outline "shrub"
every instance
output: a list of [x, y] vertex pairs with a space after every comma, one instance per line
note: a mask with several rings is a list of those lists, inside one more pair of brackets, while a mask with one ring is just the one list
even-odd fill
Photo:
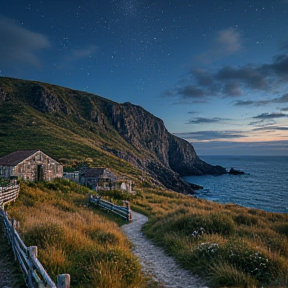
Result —
[[62, 242], [65, 235], [64, 231], [60, 225], [55, 223], [45, 223], [39, 223], [30, 229], [25, 234], [25, 239], [24, 239], [27, 246], [34, 245], [36, 245], [36, 242], [38, 247], [44, 249], [48, 246], [52, 245], [56, 243]]
[[272, 266], [271, 260], [262, 252], [255, 249], [250, 248], [245, 242], [230, 242], [222, 247], [222, 256], [229, 264], [234, 266], [245, 273], [249, 274], [259, 281], [262, 282], [269, 282], [271, 279], [271, 275], [274, 275], [274, 269]]
[[99, 243], [103, 245], [116, 245], [120, 242], [119, 241], [118, 237], [114, 234], [110, 232], [105, 231], [98, 229], [100, 230], [93, 230], [89, 232], [88, 231], [88, 235], [93, 241], [97, 241]]
[[211, 215], [210, 213], [211, 225], [208, 230], [212, 231], [210, 232], [212, 233], [217, 233], [223, 235], [232, 235], [235, 231], [235, 225], [231, 217], [223, 213], [213, 213]]
[[282, 224], [277, 224], [273, 227], [274, 229], [277, 233], [285, 235], [287, 238], [288, 236], [288, 223], [280, 223]]
[[250, 226], [257, 225], [258, 223], [258, 218], [257, 218], [254, 216], [252, 216], [248, 214], [240, 213], [242, 214], [239, 214], [233, 217], [233, 219], [236, 223], [240, 225], [240, 224]]
[[258, 282], [254, 279], [248, 274], [247, 274], [226, 262], [219, 263], [219, 262], [215, 264], [210, 266], [210, 270], [211, 270], [209, 277], [210, 282], [212, 286], [217, 287], [238, 287], [245, 288], [256, 287], [258, 286]]
[[176, 220], [171, 226], [171, 230], [182, 231], [185, 235], [189, 235], [195, 231], [206, 231], [206, 233], [217, 233], [223, 235], [232, 235], [235, 231], [235, 225], [232, 219], [227, 215], [223, 213], [214, 213], [206, 215], [185, 215]]
[[128, 192], [127, 192], [120, 190], [101, 190], [97, 192], [99, 195], [107, 197], [110, 200], [114, 199], [117, 200], [129, 200], [129, 201], [134, 198], [134, 195]]
[[205, 258], [208, 260], [212, 258], [214, 258], [218, 256], [219, 254], [219, 246], [217, 243], [203, 242], [205, 243], [201, 243], [197, 248], [198, 255], [203, 258]]

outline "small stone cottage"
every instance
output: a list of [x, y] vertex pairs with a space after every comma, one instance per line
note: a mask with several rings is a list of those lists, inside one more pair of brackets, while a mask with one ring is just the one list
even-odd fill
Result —
[[18, 177], [24, 180], [35, 181], [47, 180], [48, 181], [52, 180], [56, 178], [62, 178], [63, 174], [63, 166], [58, 162], [46, 154], [39, 150], [20, 150], [11, 153], [1, 158], [0, 159], [0, 178], [8, 178], [12, 176]]
[[97, 191], [98, 190], [110, 190], [115, 189], [115, 182], [117, 179], [116, 175], [111, 172], [108, 168], [98, 167], [100, 168], [92, 168], [87, 170], [82, 176], [80, 181], [82, 185], [90, 186], [92, 190], [93, 189]]

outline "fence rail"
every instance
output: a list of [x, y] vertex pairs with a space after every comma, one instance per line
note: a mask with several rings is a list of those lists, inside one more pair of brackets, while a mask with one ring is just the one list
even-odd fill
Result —
[[10, 202], [15, 201], [18, 196], [19, 190], [19, 185], [7, 185], [9, 186], [0, 187], [0, 207], [4, 207], [4, 204], [6, 204]]
[[129, 201], [123, 201], [123, 204], [126, 206], [118, 206], [108, 201], [104, 200], [102, 200], [100, 196], [97, 196], [89, 195], [89, 203], [92, 203], [102, 208], [112, 212], [117, 215], [123, 218], [128, 222], [131, 222], [132, 220], [132, 215], [131, 213]]
[[25, 281], [28, 288], [70, 288], [70, 275], [66, 274], [58, 275], [57, 286], [55, 284], [51, 279], [45, 270], [40, 262], [37, 257], [37, 246], [26, 247], [26, 246], [20, 237], [15, 228], [18, 226], [18, 222], [14, 220], [9, 221], [7, 213], [4, 210], [4, 205], [10, 202], [15, 200], [18, 196], [19, 190], [19, 185], [11, 185], [4, 187], [0, 187], [0, 221], [3, 221], [5, 233], [12, 248], [14, 254], [15, 260], [19, 263], [24, 276]]
[[0, 217], [4, 224], [4, 229], [8, 239], [12, 247], [15, 259], [20, 265], [22, 271], [24, 275], [25, 282], [29, 288], [70, 288], [70, 274], [65, 274], [59, 275], [58, 278], [57, 287], [51, 279], [37, 258], [37, 246], [26, 247], [26, 246], [21, 239], [15, 228], [18, 222], [14, 220], [10, 221], [8, 218], [7, 213], [2, 209], [0, 209]]

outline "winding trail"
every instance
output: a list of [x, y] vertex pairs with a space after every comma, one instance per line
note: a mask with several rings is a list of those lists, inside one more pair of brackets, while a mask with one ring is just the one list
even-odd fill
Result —
[[132, 211], [132, 216], [133, 222], [122, 226], [123, 231], [131, 242], [135, 245], [132, 251], [139, 258], [142, 268], [142, 270], [146, 276], [152, 276], [154, 280], [162, 284], [167, 288], [207, 288], [203, 280], [193, 275], [188, 271], [183, 269], [176, 263], [172, 257], [166, 255], [162, 248], [154, 246], [150, 240], [141, 232], [141, 227], [149, 220], [146, 216]]
[[23, 288], [27, 286], [24, 284], [23, 275], [18, 266], [19, 265], [15, 263], [13, 253], [11, 247], [5, 234], [4, 233], [3, 224], [1, 220], [0, 218], [0, 288]]

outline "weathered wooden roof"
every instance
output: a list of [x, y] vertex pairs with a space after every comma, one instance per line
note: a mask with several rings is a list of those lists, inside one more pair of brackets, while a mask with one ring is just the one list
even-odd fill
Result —
[[31, 156], [40, 150], [18, 150], [20, 151], [16, 151], [4, 156], [5, 157], [0, 158], [0, 165], [10, 166], [14, 166], [21, 162], [30, 156]]

